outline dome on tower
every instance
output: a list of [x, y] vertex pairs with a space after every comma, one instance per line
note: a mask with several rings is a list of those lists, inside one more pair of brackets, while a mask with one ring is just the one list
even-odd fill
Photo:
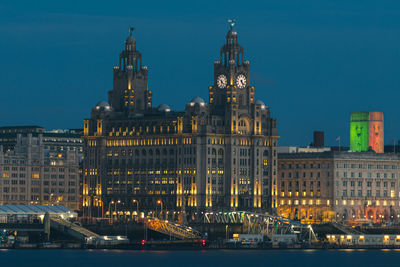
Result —
[[111, 110], [111, 108], [110, 104], [104, 101], [101, 101], [97, 103], [95, 108], [97, 109], [95, 110], [107, 110], [107, 111]]
[[264, 102], [258, 99], [255, 101], [256, 106], [257, 105], [261, 105], [261, 109], [265, 109], [266, 106], [265, 106]]
[[258, 99], [255, 101], [256, 106], [257, 105], [265, 105], [264, 102]]
[[131, 44], [135, 43], [135, 40], [133, 36], [131, 35], [127, 37], [129, 38], [126, 39], [126, 41], [127, 44]]
[[133, 51], [136, 50], [136, 42], [133, 36], [132, 35], [134, 29], [133, 27], [129, 27], [129, 35], [126, 40], [125, 43], [125, 49], [129, 51]]
[[201, 97], [197, 96], [191, 100], [191, 103], [200, 104], [204, 104], [205, 102]]
[[161, 112], [169, 112], [171, 111], [170, 107], [166, 104], [162, 104], [158, 106], [157, 110]]
[[204, 106], [205, 104], [205, 102], [201, 97], [197, 96], [193, 98], [189, 103], [190, 106], [194, 106], [195, 104], [199, 104], [200, 106]]

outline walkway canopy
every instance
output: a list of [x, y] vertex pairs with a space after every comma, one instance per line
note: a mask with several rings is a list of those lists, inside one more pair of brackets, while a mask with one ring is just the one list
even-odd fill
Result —
[[68, 209], [67, 207], [60, 205], [33, 205], [9, 204], [4, 205], [0, 205], [0, 216], [21, 215], [33, 215], [37, 216], [45, 215], [45, 213], [49, 213], [50, 217], [55, 217], [70, 218], [77, 217], [77, 213]]

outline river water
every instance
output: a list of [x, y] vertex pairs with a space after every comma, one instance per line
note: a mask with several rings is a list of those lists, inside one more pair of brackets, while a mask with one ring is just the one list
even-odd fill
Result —
[[136, 250], [132, 251], [124, 250], [12, 250], [0, 250], [0, 267], [6, 267], [10, 266], [17, 267], [21, 266], [26, 267], [42, 267], [49, 266], [53, 267], [98, 266], [118, 267], [121, 266], [127, 267], [132, 266], [243, 266], [247, 267], [254, 266], [290, 266], [294, 267], [303, 266], [333, 266], [337, 267], [348, 266], [360, 267], [369, 266], [400, 266], [400, 250], [354, 250], [350, 249], [346, 250], [317, 250], [313, 249], [305, 250], [181, 250], [153, 251], [149, 250], [145, 251]]

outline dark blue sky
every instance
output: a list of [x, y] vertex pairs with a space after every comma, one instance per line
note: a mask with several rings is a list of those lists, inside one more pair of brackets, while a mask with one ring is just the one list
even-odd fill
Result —
[[343, 145], [348, 144], [350, 111], [381, 110], [385, 115], [385, 144], [400, 136], [400, 110], [398, 106], [400, 95], [400, 1], [342, 0], [216, 1], [29, 1], [1, 0], [0, 5], [0, 86], [1, 90], [0, 125], [41, 125], [49, 129], [82, 127], [83, 118], [90, 116], [90, 108], [99, 101], [107, 98], [107, 92], [112, 86], [112, 67], [116, 64], [130, 25], [136, 27], [134, 34], [145, 65], [149, 67], [149, 87], [153, 92], [153, 105], [167, 103], [174, 109], [182, 110], [187, 102], [196, 95], [207, 99], [208, 86], [213, 82], [213, 62], [219, 58], [219, 49], [223, 45], [228, 27], [226, 19], [236, 17], [239, 42], [245, 48], [245, 57], [251, 62], [251, 83], [256, 87], [256, 96], [270, 106], [273, 116], [278, 118], [278, 130], [281, 137], [280, 144], [305, 145], [311, 141], [313, 129], [326, 131], [326, 144], [333, 145], [337, 136], [341, 136]]

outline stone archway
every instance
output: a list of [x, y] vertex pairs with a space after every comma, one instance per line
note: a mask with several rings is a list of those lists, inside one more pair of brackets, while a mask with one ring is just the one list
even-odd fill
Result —
[[366, 212], [367, 217], [366, 219], [370, 220], [374, 220], [375, 216], [374, 215], [374, 209], [370, 208], [368, 208]]

